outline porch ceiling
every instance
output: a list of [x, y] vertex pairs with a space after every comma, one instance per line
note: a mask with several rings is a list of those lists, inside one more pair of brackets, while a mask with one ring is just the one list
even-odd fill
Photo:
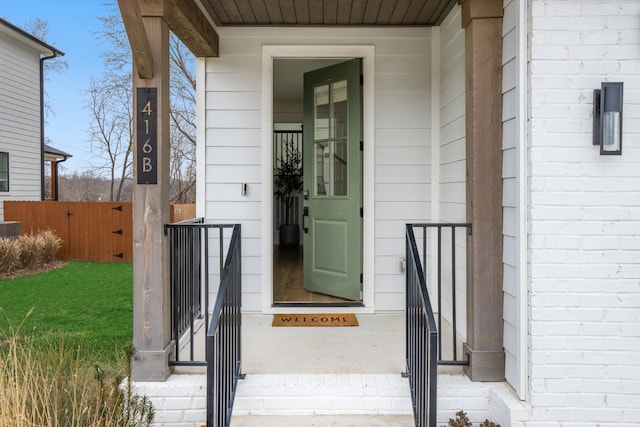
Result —
[[387, 25], [431, 26], [440, 24], [458, 0], [199, 0], [203, 8], [217, 26], [284, 25], [325, 25], [329, 26], [342, 25], [368, 26]]

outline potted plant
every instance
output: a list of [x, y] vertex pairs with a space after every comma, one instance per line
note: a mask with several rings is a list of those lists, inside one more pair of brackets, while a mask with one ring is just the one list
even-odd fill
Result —
[[280, 201], [283, 205], [285, 213], [285, 221], [280, 227], [279, 233], [281, 246], [297, 246], [299, 243], [300, 235], [299, 226], [291, 214], [292, 208], [296, 197], [302, 191], [303, 185], [302, 158], [302, 153], [294, 146], [293, 141], [286, 141], [285, 146], [284, 155], [274, 172], [274, 180], [275, 194], [279, 196]]

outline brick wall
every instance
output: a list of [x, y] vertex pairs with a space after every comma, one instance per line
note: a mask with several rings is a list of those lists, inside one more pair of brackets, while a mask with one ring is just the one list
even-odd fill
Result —
[[[530, 348], [530, 385], [533, 422], [539, 425], [639, 425], [640, 414], [640, 0], [602, 0], [532, 0], [530, 28], [530, 105], [529, 178]], [[604, 81], [624, 81], [623, 156], [600, 156], [598, 148], [592, 145], [592, 93]]]

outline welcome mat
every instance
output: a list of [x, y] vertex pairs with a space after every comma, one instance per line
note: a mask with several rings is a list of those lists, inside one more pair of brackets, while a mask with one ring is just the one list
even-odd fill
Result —
[[325, 327], [348, 326], [358, 326], [358, 322], [355, 314], [331, 313], [325, 313], [321, 314], [275, 314], [273, 320], [272, 327], [283, 326], [312, 327]]

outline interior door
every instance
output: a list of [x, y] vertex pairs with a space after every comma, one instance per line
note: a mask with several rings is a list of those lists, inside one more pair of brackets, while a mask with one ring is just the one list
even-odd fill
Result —
[[361, 59], [354, 59], [304, 74], [304, 136], [303, 140], [304, 206], [304, 286], [307, 290], [356, 301], [361, 301], [362, 243], [362, 155], [360, 146], [362, 121], [361, 70]]

